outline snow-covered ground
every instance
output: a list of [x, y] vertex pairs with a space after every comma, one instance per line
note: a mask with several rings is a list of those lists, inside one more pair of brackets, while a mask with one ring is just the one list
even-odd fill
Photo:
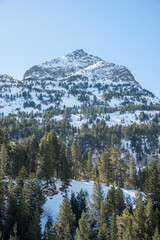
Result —
[[[45, 224], [47, 220], [47, 216], [51, 216], [54, 221], [56, 221], [56, 217], [59, 211], [60, 205], [62, 202], [65, 195], [64, 192], [59, 191], [59, 189], [61, 186], [62, 182], [59, 180], [57, 180], [56, 183], [56, 189], [57, 187], [58, 194], [53, 196], [54, 197], [47, 197], [47, 200], [44, 206], [44, 214], [42, 218], [42, 228], [44, 231]], [[94, 182], [92, 181], [88, 182], [84, 182], [80, 181], [72, 180], [68, 189], [67, 188], [67, 193], [69, 200], [72, 192], [78, 193], [82, 188], [83, 190], [88, 192], [88, 196], [90, 199], [93, 192], [93, 186]], [[128, 190], [122, 189], [125, 198], [130, 196], [133, 203], [134, 203], [135, 196], [137, 192], [138, 191], [132, 190]], [[104, 193], [104, 197], [106, 197], [108, 192], [108, 190], [112, 187], [108, 187], [103, 184], [102, 185]]]

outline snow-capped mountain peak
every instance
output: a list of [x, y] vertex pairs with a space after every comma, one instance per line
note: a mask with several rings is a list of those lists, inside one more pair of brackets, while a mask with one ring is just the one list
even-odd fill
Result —
[[[82, 109], [90, 108], [94, 109], [96, 116], [94, 120], [105, 118], [108, 125], [121, 124], [129, 124], [133, 122], [138, 123], [138, 118], [135, 113], [139, 116], [140, 112], [138, 107], [135, 110], [139, 112], [134, 112], [134, 116], [129, 117], [130, 121], [124, 116], [119, 112], [121, 107], [126, 107], [131, 104], [135, 106], [143, 105], [147, 106], [148, 111], [153, 109], [152, 106], [160, 103], [159, 99], [155, 97], [152, 93], [142, 88], [133, 75], [126, 67], [107, 62], [96, 56], [86, 53], [83, 49], [79, 49], [62, 57], [56, 58], [34, 66], [25, 72], [23, 81], [17, 81], [7, 75], [0, 75], [1, 92], [0, 101], [0, 114], [7, 115], [10, 113], [16, 113], [19, 111], [24, 111], [30, 113], [31, 111], [36, 112], [42, 116], [44, 111], [56, 108], [60, 112], [66, 108], [70, 108], [72, 119], [71, 124], [78, 126], [87, 121], [93, 122], [92, 115], [84, 116]], [[105, 109], [105, 113], [97, 111], [101, 107]], [[112, 108], [112, 115], [107, 109]], [[62, 116], [58, 115], [56, 119], [61, 119]], [[153, 115], [156, 114], [152, 110]]]

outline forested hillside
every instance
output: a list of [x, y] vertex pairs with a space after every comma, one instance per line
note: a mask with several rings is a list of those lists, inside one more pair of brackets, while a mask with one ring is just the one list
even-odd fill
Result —
[[[83, 156], [79, 142], [75, 139], [71, 145], [66, 145], [65, 137], [61, 132], [58, 136], [54, 130], [43, 133], [40, 142], [34, 134], [23, 140], [9, 139], [6, 128], [0, 128], [0, 167], [0, 229], [1, 239], [18, 239], [27, 240], [38, 239], [49, 240], [53, 239], [57, 240], [70, 239], [127, 239], [158, 239], [160, 226], [159, 222], [160, 198], [160, 166], [153, 160], [151, 165], [137, 171], [134, 155], [131, 155], [128, 167], [122, 156], [121, 149], [117, 146], [105, 145], [97, 164], [93, 164], [90, 151], [86, 160]], [[41, 222], [45, 213], [43, 207], [48, 198], [56, 198], [61, 192], [63, 199], [57, 217], [52, 220], [53, 215], [49, 216], [43, 231]], [[67, 193], [68, 187], [73, 184], [70, 179], [84, 181], [88, 181], [94, 180], [92, 193], [89, 199], [87, 192], [83, 189], [79, 192], [73, 192], [69, 197]], [[121, 188], [128, 189], [138, 190], [136, 198], [125, 197]], [[106, 186], [112, 185], [108, 190], [107, 195], [103, 193], [102, 183]], [[57, 179], [61, 179], [62, 183], [59, 189], [55, 188]], [[139, 191], [144, 191], [144, 195]]]

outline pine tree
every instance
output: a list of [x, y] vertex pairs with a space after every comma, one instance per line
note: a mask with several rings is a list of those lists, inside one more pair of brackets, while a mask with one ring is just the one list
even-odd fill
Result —
[[82, 174], [83, 172], [84, 174], [84, 169], [83, 169], [84, 167], [81, 154], [78, 143], [75, 141], [73, 141], [71, 148], [71, 152], [73, 164], [73, 175], [75, 180], [78, 180]]
[[110, 240], [117, 240], [117, 232], [118, 232], [116, 219], [116, 215], [113, 211], [111, 222], [110, 236]]
[[144, 204], [142, 200], [142, 196], [139, 190], [137, 197], [137, 203], [136, 208], [134, 212], [133, 219], [133, 232], [137, 240], [141, 240], [145, 239], [145, 225], [146, 217], [144, 208]]
[[108, 192], [107, 197], [105, 203], [106, 201], [106, 207], [108, 216], [108, 220], [109, 222], [107, 223], [110, 223], [110, 220], [113, 212], [116, 212], [116, 190], [114, 186], [112, 186], [110, 190]]
[[142, 186], [142, 190], [144, 191], [144, 189], [147, 193], [149, 187], [148, 184], [149, 174], [149, 170], [148, 165], [143, 169], [142, 174], [141, 180], [142, 184], [141, 182]]
[[156, 227], [155, 232], [153, 236], [152, 240], [160, 240], [160, 235], [158, 229], [158, 227]]
[[117, 147], [113, 147], [111, 150], [111, 159], [112, 173], [111, 180], [112, 178], [112, 183], [114, 183], [114, 182], [121, 187], [123, 187], [125, 178], [126, 166], [124, 163], [123, 159], [121, 157], [121, 152], [120, 148]]
[[98, 163], [98, 167], [100, 178], [100, 180], [108, 186], [109, 186], [109, 185], [111, 181], [111, 151], [109, 146], [107, 145], [105, 148], [104, 152], [101, 155], [100, 159]]
[[104, 193], [102, 189], [102, 184], [98, 182], [94, 182], [93, 189], [93, 193], [91, 197], [92, 197], [92, 202], [93, 200], [92, 207], [92, 211], [96, 219], [98, 219], [99, 215], [100, 208], [101, 206], [101, 202], [103, 201], [104, 197]]
[[65, 143], [65, 139], [63, 134], [60, 134], [59, 139], [60, 150], [59, 163], [59, 176], [61, 179], [65, 187], [68, 184], [69, 180], [68, 181], [69, 177], [69, 166], [67, 156], [67, 149]]
[[25, 144], [27, 155], [27, 166], [26, 166], [29, 174], [33, 172], [35, 173], [37, 169], [37, 161], [36, 159], [39, 147], [39, 145], [35, 135], [33, 134], [32, 136], [28, 138], [25, 142]]
[[18, 211], [17, 202], [17, 198], [15, 193], [15, 189], [14, 185], [12, 181], [10, 181], [9, 184], [8, 192], [6, 202], [6, 206], [5, 223], [5, 238], [8, 238], [9, 235], [13, 235], [13, 231], [12, 230], [14, 225], [17, 218], [17, 209]]
[[145, 210], [146, 219], [145, 224], [145, 229], [146, 233], [145, 235], [145, 239], [148, 240], [152, 239], [153, 234], [154, 236], [155, 227], [156, 229], [157, 219], [156, 213], [153, 209], [152, 203], [151, 199], [149, 199], [146, 207]]
[[138, 181], [137, 171], [136, 166], [135, 160], [133, 155], [132, 154], [130, 161], [129, 177], [129, 183], [130, 189], [137, 189]]
[[4, 224], [5, 207], [5, 189], [4, 180], [0, 169], [0, 230], [3, 234]]
[[70, 200], [71, 210], [72, 208], [73, 213], [75, 216], [75, 222], [78, 227], [79, 215], [79, 204], [77, 198], [75, 194], [75, 192], [72, 192]]
[[22, 139], [21, 139], [17, 142], [16, 140], [15, 143], [10, 145], [10, 149], [9, 153], [10, 161], [12, 162], [12, 166], [10, 167], [12, 167], [11, 171], [12, 175], [11, 177], [16, 178], [19, 172], [22, 167], [22, 166], [26, 166], [27, 153], [26, 152], [25, 145]]
[[41, 240], [42, 235], [41, 232], [41, 228], [40, 215], [38, 207], [36, 207], [36, 210], [35, 210], [33, 215], [30, 221], [29, 227], [27, 233], [26, 232], [27, 239], [34, 240]]
[[70, 204], [73, 212], [75, 216], [75, 222], [78, 227], [78, 222], [81, 217], [82, 212], [85, 211], [85, 213], [87, 209], [87, 205], [86, 198], [88, 195], [89, 194], [81, 189], [79, 193], [78, 192], [77, 197], [74, 192], [71, 195]]
[[54, 235], [53, 231], [53, 227], [52, 220], [50, 216], [48, 216], [48, 219], [46, 225], [45, 223], [45, 228], [43, 236], [43, 240], [54, 240], [54, 239], [53, 236], [54, 238], [53, 233]]
[[133, 212], [133, 205], [130, 195], [127, 197], [126, 198], [126, 206], [130, 213], [132, 214]]
[[86, 171], [89, 182], [92, 178], [93, 170], [93, 166], [92, 161], [91, 154], [89, 151], [88, 155], [87, 166], [86, 165], [87, 169], [87, 171]]
[[60, 209], [58, 214], [56, 227], [57, 231], [57, 236], [58, 236], [57, 240], [66, 240], [73, 239], [73, 235], [75, 231], [75, 217], [72, 211], [71, 207], [69, 203], [68, 198], [64, 198], [64, 199], [61, 206], [60, 204]]
[[60, 161], [60, 147], [58, 139], [54, 130], [52, 130], [48, 133], [47, 137], [49, 158], [50, 158], [52, 166], [51, 165], [52, 172], [52, 176], [59, 178]]
[[89, 240], [89, 228], [88, 223], [85, 212], [83, 210], [82, 215], [79, 221], [79, 226], [76, 231], [77, 233], [77, 240]]
[[47, 133], [45, 133], [41, 140], [40, 145], [38, 156], [38, 166], [37, 173], [39, 177], [39, 178], [43, 179], [47, 182], [47, 186], [50, 181], [51, 183], [51, 179], [53, 175], [52, 172], [53, 171], [52, 166], [52, 161], [49, 155], [49, 144], [47, 140]]
[[[129, 234], [130, 236], [134, 235], [132, 233], [132, 229], [130, 228], [132, 225], [132, 220], [133, 220], [132, 216], [129, 212], [128, 209], [124, 209], [124, 210], [120, 216], [118, 218], [118, 239], [121, 240], [125, 239], [129, 239], [129, 238]], [[132, 240], [132, 238], [130, 238], [130, 240]]]
[[108, 217], [106, 209], [106, 203], [103, 201], [102, 200], [99, 214], [99, 220], [98, 224], [99, 222], [98, 238], [99, 239], [104, 240], [108, 239], [109, 235], [109, 229], [107, 224], [108, 222]]
[[158, 208], [160, 211], [160, 176], [157, 165], [155, 160], [153, 160], [152, 163], [151, 167], [149, 171], [149, 177], [146, 181], [147, 189], [145, 187], [145, 192], [147, 193], [149, 198], [151, 198], [153, 204], [155, 209]]
[[4, 144], [1, 146], [0, 158], [1, 172], [4, 176], [10, 176], [11, 170], [11, 165], [7, 151], [7, 150]]
[[4, 142], [4, 136], [2, 127], [0, 127], [0, 150], [1, 148], [1, 147]]
[[18, 199], [22, 196], [22, 192], [25, 180], [27, 177], [27, 175], [25, 167], [23, 166], [20, 170], [16, 179], [16, 187], [15, 192]]
[[122, 212], [126, 207], [125, 203], [124, 198], [123, 192], [119, 186], [118, 187], [116, 190], [115, 198], [116, 202], [116, 211], [117, 215], [119, 215], [120, 216]]

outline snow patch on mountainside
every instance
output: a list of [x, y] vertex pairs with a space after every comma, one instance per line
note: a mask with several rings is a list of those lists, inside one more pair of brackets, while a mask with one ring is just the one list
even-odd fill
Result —
[[[58, 193], [59, 194], [52, 196], [54, 197], [47, 197], [47, 200], [44, 206], [44, 214], [42, 218], [42, 228], [44, 231], [46, 220], [47, 222], [47, 216], [51, 216], [54, 221], [56, 221], [56, 218], [58, 214], [60, 206], [65, 196], [65, 195], [63, 192], [59, 191], [60, 186], [61, 188], [62, 182], [59, 180], [56, 181], [56, 186]], [[73, 180], [70, 183], [70, 185], [67, 190], [67, 195], [69, 199], [70, 199], [72, 192], [78, 193], [82, 189], [83, 191], [87, 191], [88, 195], [88, 196], [91, 200], [91, 196], [93, 192], [93, 186], [94, 182], [93, 181], [89, 182], [84, 182]], [[127, 190], [123, 189], [122, 188], [125, 199], [130, 196], [133, 204], [134, 202], [137, 191], [133, 190]], [[105, 198], [106, 198], [108, 191], [111, 187], [108, 187], [103, 184], [102, 185], [103, 189]]]

